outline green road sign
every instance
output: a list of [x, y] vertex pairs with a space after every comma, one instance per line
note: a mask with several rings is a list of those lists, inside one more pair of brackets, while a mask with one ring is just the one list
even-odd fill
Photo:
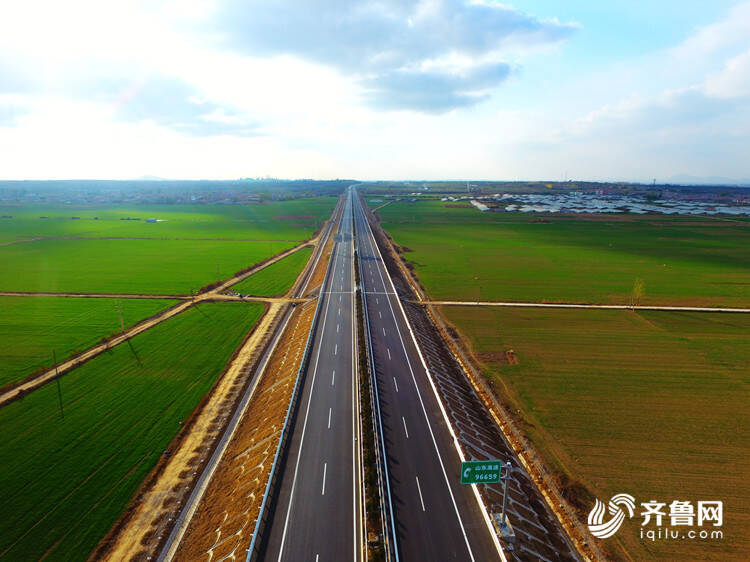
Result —
[[496, 483], [501, 481], [501, 473], [503, 466], [503, 461], [499, 460], [490, 460], [486, 461], [472, 461], [462, 462], [461, 471], [461, 484], [492, 483]]

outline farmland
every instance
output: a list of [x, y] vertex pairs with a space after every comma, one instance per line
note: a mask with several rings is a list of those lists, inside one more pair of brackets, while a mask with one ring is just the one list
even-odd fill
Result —
[[[311, 198], [258, 205], [215, 206], [153, 206], [132, 208], [84, 208], [23, 206], [19, 208], [5, 208], [2, 212], [14, 218], [0, 221], [0, 236], [8, 237], [0, 248], [0, 290], [42, 292], [86, 292], [154, 294], [187, 294], [219, 279], [227, 279], [236, 272], [293, 246], [312, 235], [328, 217], [335, 204], [335, 198]], [[154, 218], [164, 222], [146, 223], [143, 218]], [[134, 217], [140, 220], [121, 220]]]
[[[317, 197], [259, 204], [239, 205], [172, 205], [102, 206], [26, 205], [15, 207], [8, 206], [0, 207], [0, 213], [13, 218], [0, 220], [0, 239], [14, 239], [44, 236], [113, 237], [189, 238], [260, 240], [270, 239], [292, 241], [304, 239], [328, 218], [336, 202], [333, 197]], [[155, 218], [160, 222], [146, 223], [146, 218]]]
[[750, 220], [701, 217], [613, 215], [564, 216], [555, 215], [533, 216], [521, 213], [480, 213], [472, 208], [450, 208], [438, 200], [412, 203], [398, 202], [389, 204], [378, 211], [383, 226], [399, 245], [405, 248], [404, 258], [412, 263], [429, 296], [438, 300], [498, 300], [532, 302], [564, 302], [630, 304], [637, 279], [642, 282], [641, 304], [716, 306], [750, 306]]
[[[628, 492], [639, 500], [723, 500], [725, 504], [725, 541], [642, 542], [638, 537], [639, 522], [635, 519], [616, 535], [633, 558], [742, 560], [750, 545], [746, 530], [750, 521], [750, 488], [746, 476], [750, 471], [750, 439], [748, 435], [750, 392], [750, 316], [742, 314], [442, 307], [442, 313], [466, 337], [482, 369], [504, 401], [523, 416], [522, 426], [549, 466], [568, 475], [604, 501], [616, 493]], [[517, 364], [505, 354], [513, 349]]]
[[254, 274], [232, 287], [231, 290], [244, 294], [270, 297], [284, 294], [290, 289], [309, 258], [312, 250], [308, 248], [303, 248]]
[[172, 305], [175, 301], [156, 299], [108, 299], [37, 297], [32, 298], [16, 297], [0, 297], [0, 387], [21, 380], [38, 369], [52, 364], [52, 349], [60, 362], [76, 351], [90, 347], [102, 338], [120, 331], [120, 319], [118, 305], [122, 311], [123, 324], [126, 328]]
[[230, 356], [261, 315], [263, 305], [242, 303], [202, 303], [101, 355], [60, 378], [63, 410], [61, 414], [56, 384], [47, 385], [0, 410], [0, 423], [4, 437], [0, 449], [0, 502], [3, 506], [3, 516], [0, 520], [0, 560], [37, 559], [46, 556], [53, 560], [85, 559], [95, 544], [120, 516], [139, 485], [224, 368]]

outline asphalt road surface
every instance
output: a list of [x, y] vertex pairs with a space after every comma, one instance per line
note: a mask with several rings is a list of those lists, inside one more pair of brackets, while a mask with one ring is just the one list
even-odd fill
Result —
[[397, 296], [366, 220], [358, 197], [353, 197], [353, 205], [363, 293], [374, 364], [388, 486], [387, 494], [394, 523], [391, 535], [399, 560], [468, 560], [485, 561], [501, 559], [486, 519], [478, 504], [472, 487], [459, 484], [460, 458], [437, 398], [422, 362]]
[[262, 545], [261, 559], [268, 561], [301, 561], [320, 562], [364, 559], [361, 466], [358, 430], [359, 425], [358, 388], [355, 373], [355, 319], [354, 264], [352, 230], [352, 209], [353, 197], [350, 191], [347, 197], [327, 276], [321, 289], [320, 318], [316, 330], [309, 364], [305, 372], [298, 411], [290, 438], [288, 455], [279, 476], [278, 488], [279, 493], [269, 520]]

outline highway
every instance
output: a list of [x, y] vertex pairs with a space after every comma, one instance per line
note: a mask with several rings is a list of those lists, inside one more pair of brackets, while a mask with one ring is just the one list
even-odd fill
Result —
[[353, 203], [362, 290], [366, 309], [365, 330], [371, 351], [376, 383], [376, 408], [380, 415], [381, 436], [387, 483], [386, 500], [393, 524], [388, 532], [398, 560], [468, 560], [485, 561], [502, 559], [484, 513], [480, 508], [473, 487], [459, 485], [460, 458], [434, 388], [426, 371], [402, 308], [357, 196]]
[[281, 467], [275, 499], [260, 547], [260, 559], [268, 561], [306, 561], [315, 562], [364, 559], [364, 541], [359, 423], [358, 383], [355, 368], [355, 315], [353, 226], [352, 209], [353, 198], [350, 190], [347, 196], [339, 230], [326, 277], [321, 289], [319, 310], [320, 318], [314, 336], [309, 363], [306, 369], [286, 456]]

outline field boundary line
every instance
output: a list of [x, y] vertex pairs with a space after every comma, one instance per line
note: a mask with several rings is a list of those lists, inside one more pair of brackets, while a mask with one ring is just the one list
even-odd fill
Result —
[[463, 306], [486, 307], [513, 307], [583, 309], [587, 309], [647, 311], [717, 312], [726, 313], [750, 313], [750, 308], [720, 307], [705, 307], [658, 305], [617, 305], [595, 304], [563, 303], [545, 303], [498, 301], [453, 301], [419, 300], [412, 303], [427, 306]]
[[94, 345], [81, 353], [69, 358], [46, 370], [14, 386], [0, 394], [0, 408], [19, 399], [47, 383], [79, 366], [111, 348], [123, 343], [201, 302], [210, 302], [214, 300], [256, 300], [251, 298], [243, 299], [222, 294], [222, 292], [236, 283], [290, 255], [305, 246], [318, 244], [321, 235], [317, 235], [260, 263], [216, 286], [194, 296], [181, 299], [181, 302], [152, 317], [143, 320], [126, 330], [111, 337], [104, 342]]

